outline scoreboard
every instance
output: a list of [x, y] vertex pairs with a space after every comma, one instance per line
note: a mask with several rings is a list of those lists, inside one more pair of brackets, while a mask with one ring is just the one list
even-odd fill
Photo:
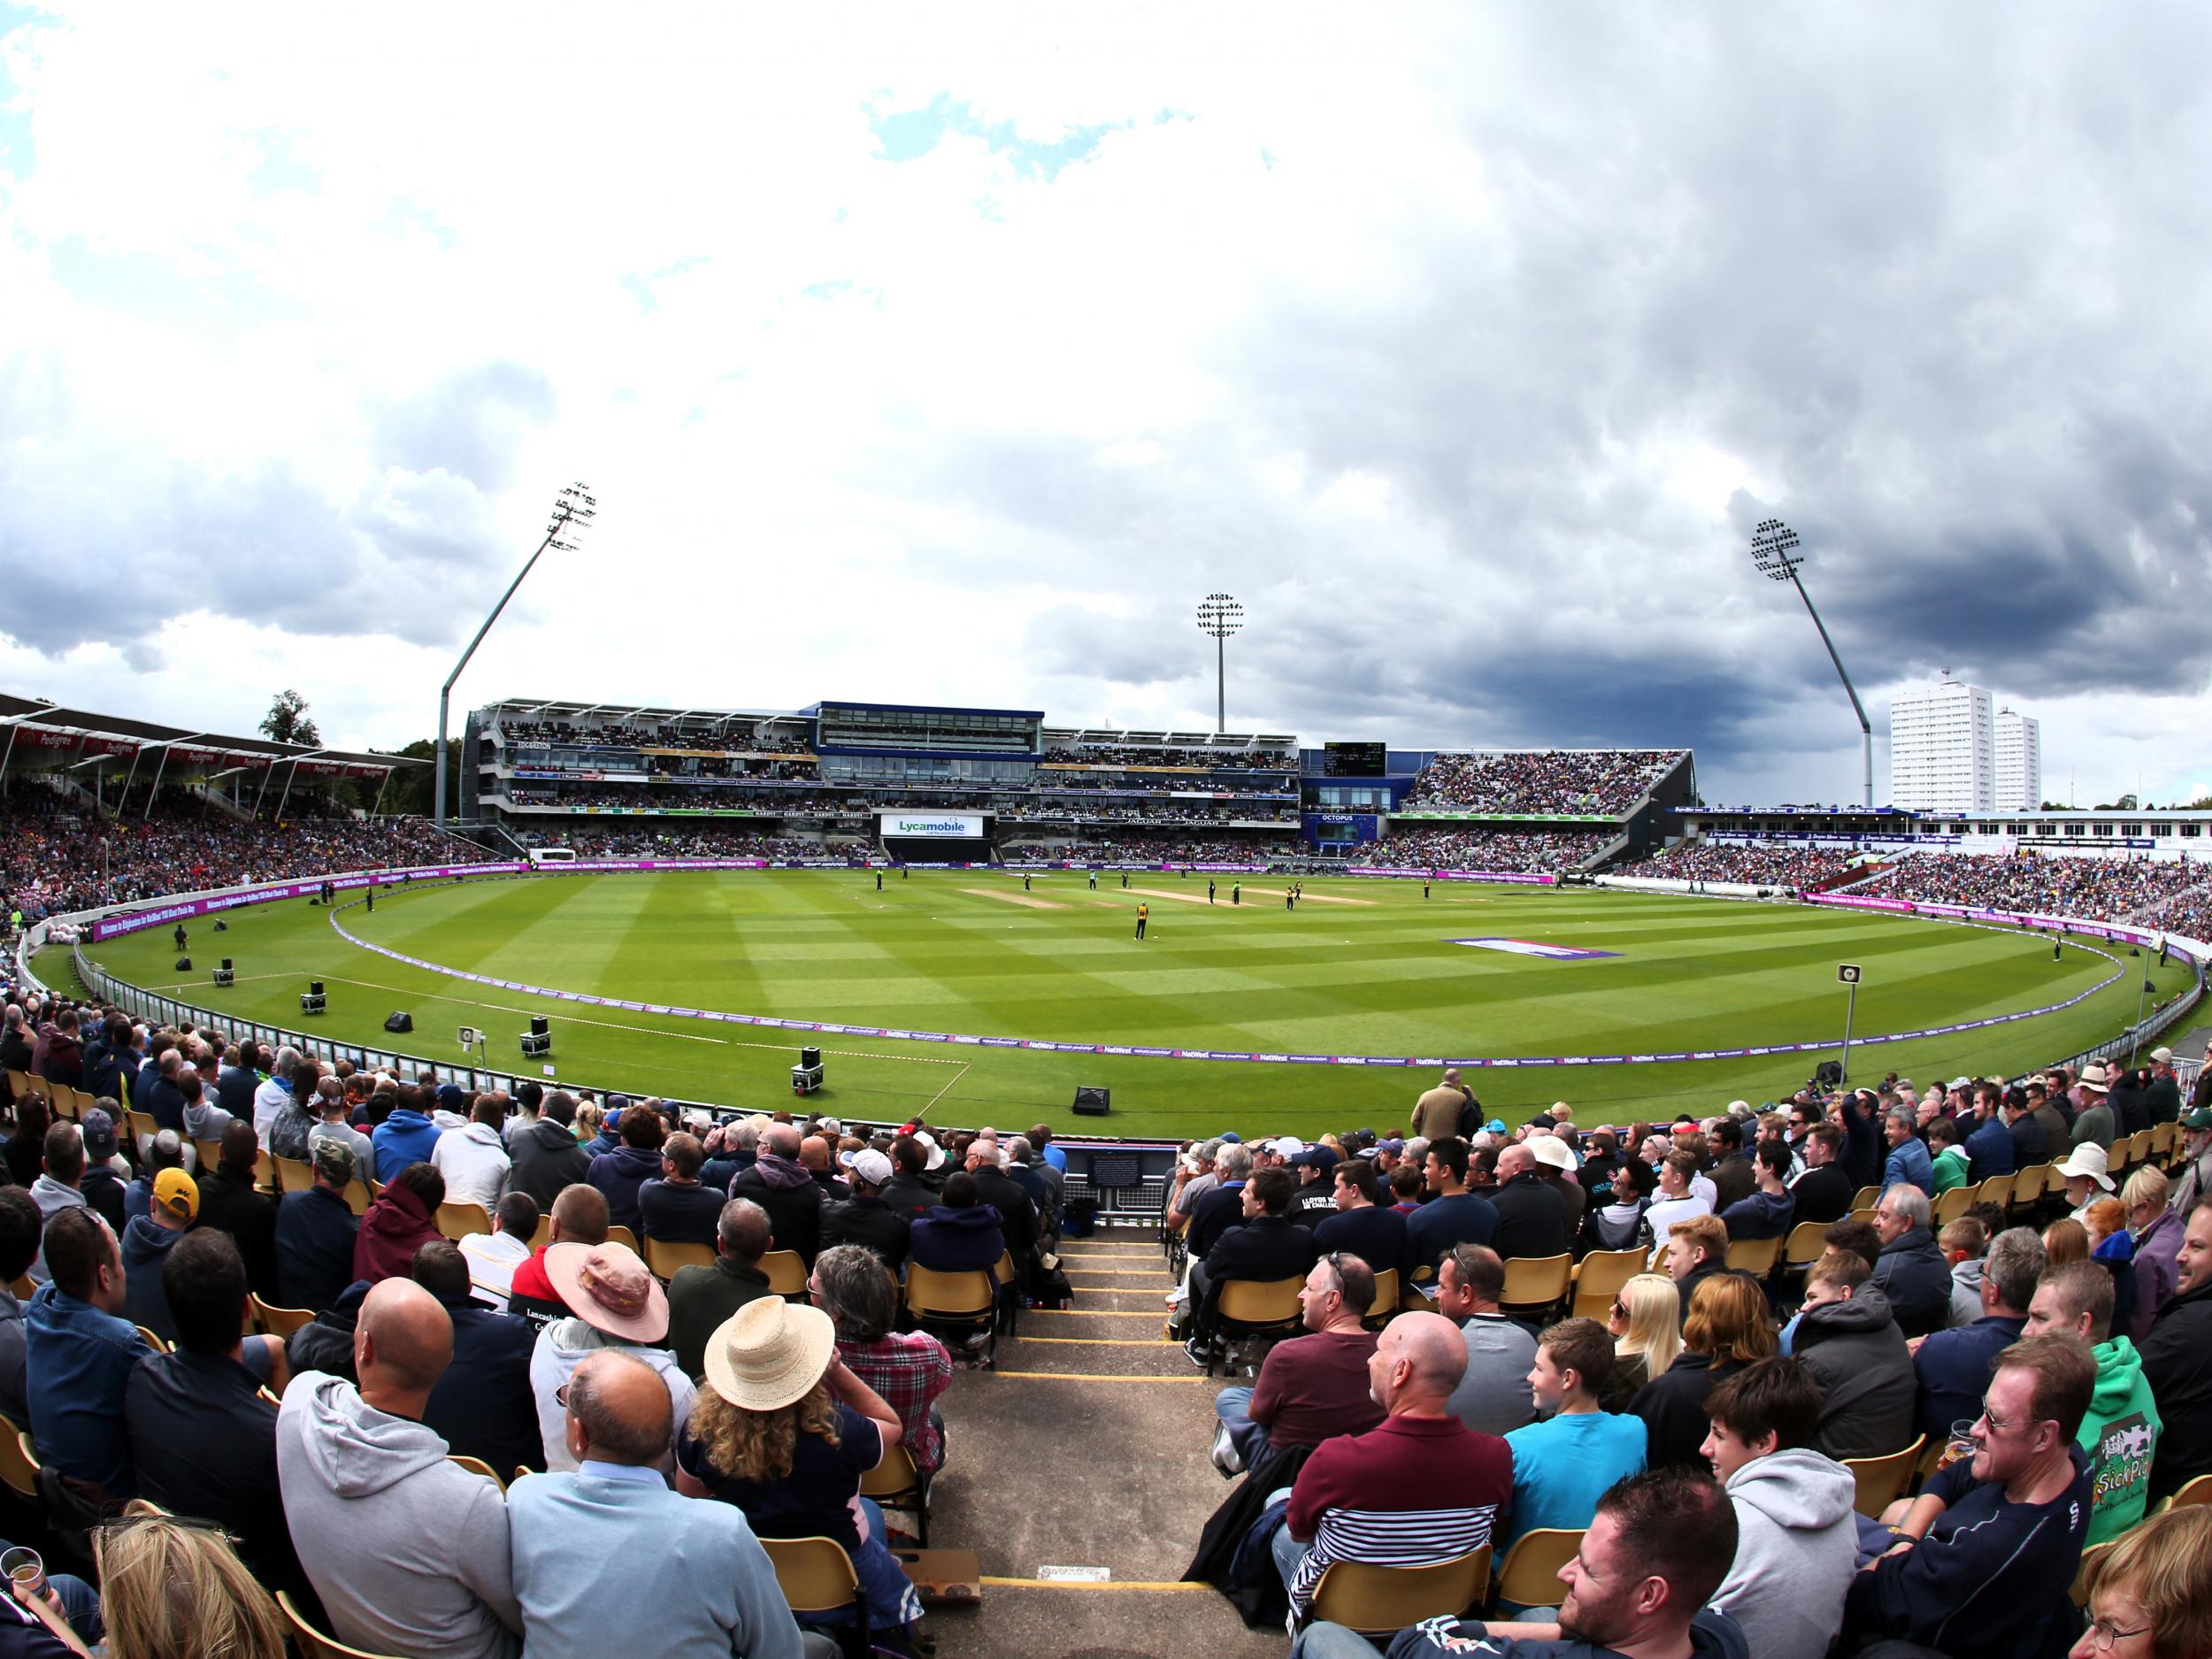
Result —
[[1378, 778], [1385, 775], [1386, 769], [1386, 745], [1381, 742], [1348, 741], [1324, 743], [1324, 775], [1329, 777], [1355, 778]]

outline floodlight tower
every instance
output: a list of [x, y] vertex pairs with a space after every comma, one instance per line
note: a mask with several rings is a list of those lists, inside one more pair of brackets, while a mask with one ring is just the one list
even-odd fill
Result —
[[556, 499], [544, 538], [488, 614], [441, 688], [435, 753], [434, 824], [442, 831], [447, 819], [447, 733], [450, 690], [489, 629], [548, 547], [574, 551], [595, 516], [595, 499], [580, 481], [562, 489]]
[[1228, 594], [1217, 592], [1205, 596], [1197, 608], [1197, 622], [1201, 631], [1216, 639], [1217, 649], [1217, 735], [1225, 733], [1225, 639], [1241, 629], [1242, 607]]
[[1750, 543], [1755, 567], [1772, 580], [1791, 582], [1804, 603], [1841, 680], [1862, 729], [1864, 803], [1870, 810], [1874, 806], [1870, 724], [1832, 641], [1797, 573], [1803, 559], [1795, 552], [1801, 543], [1797, 535], [1778, 518], [1759, 522]]

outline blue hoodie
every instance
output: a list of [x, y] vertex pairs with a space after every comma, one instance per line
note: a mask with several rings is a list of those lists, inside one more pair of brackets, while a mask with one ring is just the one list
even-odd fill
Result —
[[1890, 1150], [1886, 1160], [1881, 1183], [1884, 1190], [1899, 1184], [1910, 1184], [1932, 1198], [1934, 1188], [1934, 1179], [1932, 1158], [1925, 1143], [1915, 1138], [1909, 1138], [1901, 1145]]
[[381, 1184], [388, 1184], [403, 1170], [413, 1163], [429, 1161], [442, 1131], [420, 1112], [404, 1107], [394, 1110], [383, 1124], [375, 1129], [371, 1137], [375, 1157], [375, 1179]]
[[1774, 1194], [1755, 1190], [1751, 1194], [1727, 1208], [1721, 1215], [1730, 1239], [1758, 1240], [1785, 1236], [1790, 1227], [1795, 1201], [1786, 1193]]
[[910, 1236], [912, 1259], [926, 1269], [945, 1272], [995, 1270], [1006, 1248], [998, 1211], [992, 1206], [979, 1203], [958, 1208], [937, 1204], [912, 1224]]
[[660, 1177], [663, 1163], [658, 1150], [619, 1145], [614, 1151], [594, 1157], [587, 1176], [588, 1182], [606, 1195], [611, 1224], [628, 1227], [634, 1234], [642, 1233], [638, 1194], [644, 1181]]
[[126, 1271], [126, 1317], [173, 1343], [177, 1333], [163, 1286], [162, 1269], [168, 1252], [186, 1232], [160, 1226], [147, 1214], [129, 1219], [120, 1243], [121, 1259]]

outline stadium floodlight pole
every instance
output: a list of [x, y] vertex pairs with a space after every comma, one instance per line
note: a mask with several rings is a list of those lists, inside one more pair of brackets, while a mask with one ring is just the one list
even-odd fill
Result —
[[1838, 652], [1797, 573], [1803, 559], [1794, 551], [1800, 545], [1799, 537], [1779, 519], [1768, 519], [1757, 525], [1751, 544], [1755, 568], [1773, 580], [1791, 582], [1806, 605], [1847, 692], [1863, 732], [1864, 804], [1870, 810], [1874, 805], [1872, 777], [1870, 724]]
[[1201, 631], [1216, 639], [1217, 649], [1217, 736], [1225, 733], [1225, 639], [1241, 630], [1242, 607], [1228, 594], [1217, 592], [1205, 596], [1197, 608], [1197, 622]]
[[441, 687], [434, 763], [436, 770], [434, 789], [434, 825], [443, 831], [447, 821], [447, 764], [449, 707], [451, 689], [486, 634], [545, 550], [554, 547], [573, 551], [595, 515], [595, 499], [580, 481], [561, 489], [556, 499], [545, 536], [485, 619]]

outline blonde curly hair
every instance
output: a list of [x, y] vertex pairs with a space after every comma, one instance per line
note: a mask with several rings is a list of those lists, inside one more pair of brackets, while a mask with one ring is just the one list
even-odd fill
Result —
[[734, 1405], [710, 1385], [699, 1390], [690, 1422], [690, 1434], [700, 1444], [715, 1472], [724, 1479], [763, 1483], [787, 1478], [792, 1471], [797, 1437], [801, 1432], [819, 1435], [833, 1448], [840, 1443], [839, 1415], [834, 1397], [826, 1385], [818, 1384], [798, 1402], [772, 1411], [756, 1411]]

